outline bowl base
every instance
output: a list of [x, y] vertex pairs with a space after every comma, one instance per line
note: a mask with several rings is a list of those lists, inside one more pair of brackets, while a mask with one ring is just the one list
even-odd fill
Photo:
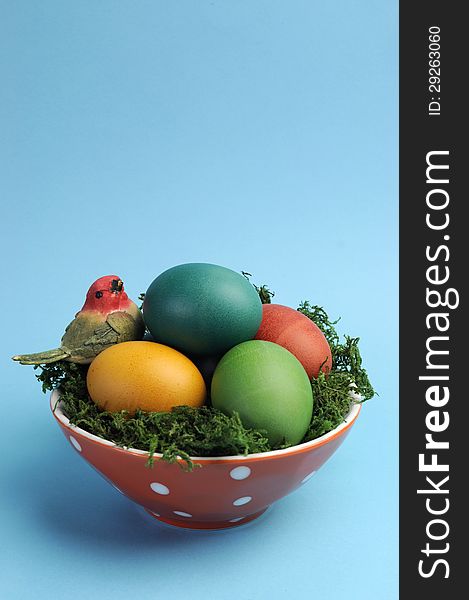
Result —
[[148, 509], [145, 509], [147, 513], [160, 522], [181, 528], [201, 530], [217, 530], [230, 528], [243, 525], [261, 516], [266, 511], [268, 507], [265, 508], [248, 516], [226, 521], [195, 521], [191, 519], [187, 521], [183, 521], [179, 519], [174, 519], [163, 517], [154, 513]]

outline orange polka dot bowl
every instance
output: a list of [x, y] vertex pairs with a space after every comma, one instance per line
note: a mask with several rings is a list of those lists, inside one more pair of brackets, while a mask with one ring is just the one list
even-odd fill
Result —
[[157, 520], [179, 527], [197, 529], [224, 529], [244, 524], [257, 518], [272, 504], [306, 483], [331, 456], [344, 440], [358, 416], [361, 408], [360, 404], [354, 404], [344, 422], [332, 431], [312, 441], [280, 450], [242, 456], [208, 457], [193, 457], [193, 461], [201, 466], [190, 471], [184, 470], [176, 463], [171, 464], [157, 459], [162, 456], [156, 453], [153, 467], [147, 466], [148, 453], [139, 449], [123, 448], [72, 425], [61, 410], [58, 391], [51, 393], [51, 408], [55, 418], [71, 447], [113, 486], [131, 500], [141, 506]]

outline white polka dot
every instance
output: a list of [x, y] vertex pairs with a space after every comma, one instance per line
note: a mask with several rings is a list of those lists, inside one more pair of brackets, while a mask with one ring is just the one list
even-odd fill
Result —
[[69, 437], [71, 443], [78, 452], [82, 452], [82, 448], [78, 441], [72, 436]]
[[302, 484], [307, 482], [308, 480], [312, 478], [312, 477], [316, 472], [317, 471], [313, 471], [306, 476], [305, 476], [301, 482]]
[[183, 517], [190, 518], [192, 517], [192, 514], [182, 511], [173, 511], [174, 513], [175, 514]]
[[240, 466], [235, 468], [230, 471], [230, 477], [236, 480], [241, 480], [245, 479], [250, 476], [251, 472], [251, 468], [244, 466]]
[[235, 518], [228, 521], [232, 523], [237, 522], [245, 518], [246, 517], [239, 517]]
[[165, 485], [158, 482], [154, 482], [150, 484], [151, 489], [156, 493], [162, 495], [168, 495], [170, 492], [169, 488]]
[[252, 500], [252, 497], [248, 496], [246, 496], [237, 499], [233, 501], [233, 505], [236, 506], [241, 506], [248, 503]]

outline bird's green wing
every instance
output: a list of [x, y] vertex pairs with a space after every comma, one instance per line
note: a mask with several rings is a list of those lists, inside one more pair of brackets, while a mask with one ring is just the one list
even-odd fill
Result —
[[108, 315], [105, 322], [101, 325], [95, 328], [93, 335], [85, 342], [85, 345], [110, 345], [131, 339], [135, 339], [135, 321], [133, 317], [124, 311], [116, 311]]
[[69, 359], [73, 362], [88, 363], [103, 350], [120, 342], [141, 339], [143, 335], [143, 320], [141, 324], [131, 315], [123, 311], [116, 311], [105, 316], [100, 314], [92, 315], [80, 313], [67, 328], [61, 343], [61, 348], [69, 354]]

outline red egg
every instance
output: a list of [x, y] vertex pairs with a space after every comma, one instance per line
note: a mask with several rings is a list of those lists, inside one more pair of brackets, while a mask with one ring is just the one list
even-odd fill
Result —
[[301, 362], [309, 377], [317, 377], [320, 370], [327, 373], [332, 367], [332, 357], [329, 345], [323, 333], [316, 324], [300, 312], [289, 307], [277, 304], [263, 304], [263, 318], [255, 339], [273, 342], [287, 349]]

